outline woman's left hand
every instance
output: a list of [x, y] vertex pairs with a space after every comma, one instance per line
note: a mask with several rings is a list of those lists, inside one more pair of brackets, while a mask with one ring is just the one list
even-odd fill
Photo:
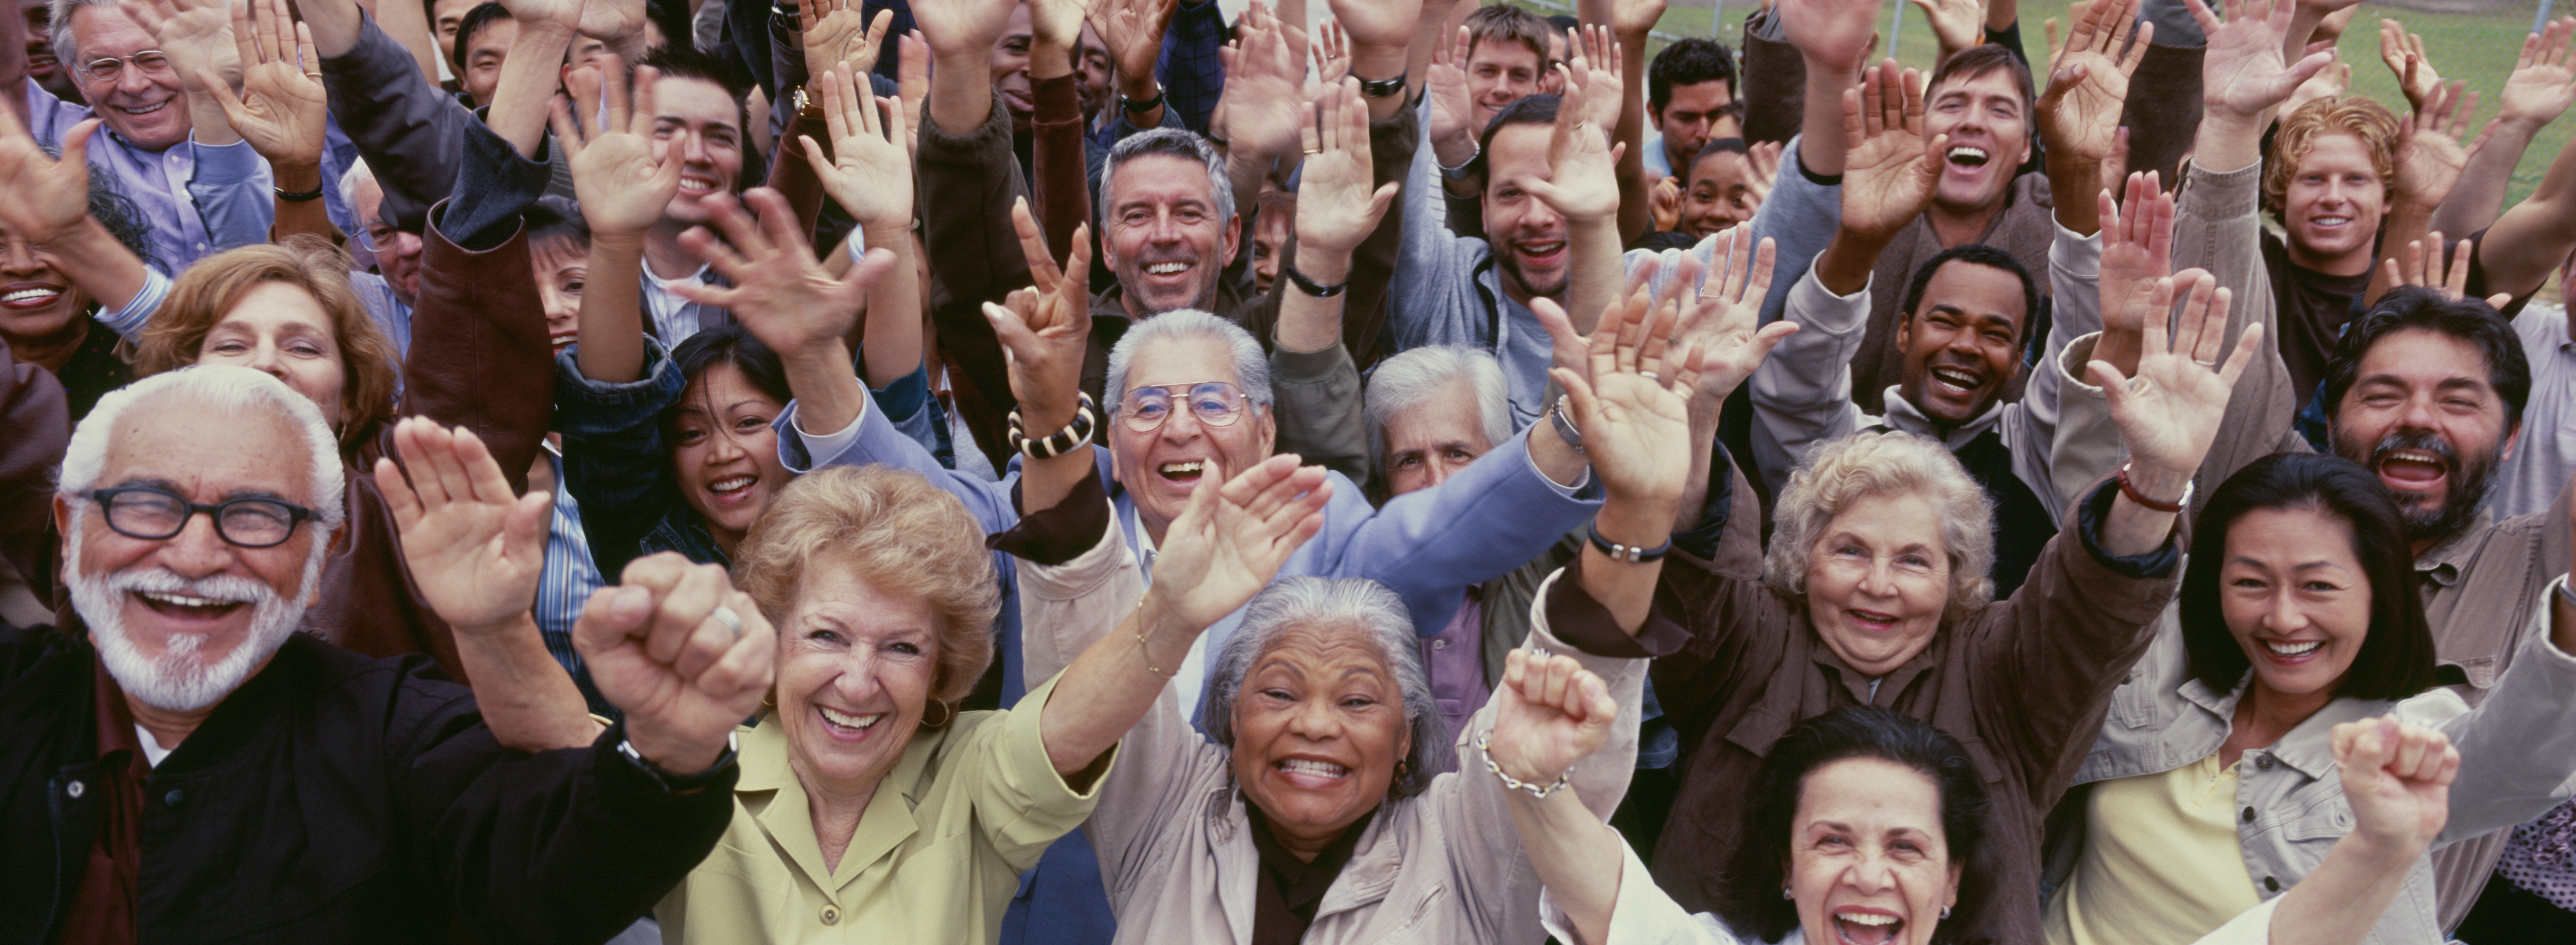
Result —
[[1491, 698], [1496, 708], [1487, 753], [1511, 777], [1544, 788], [1605, 743], [1620, 707], [1603, 680], [1569, 656], [1536, 654], [1522, 648], [1508, 653], [1504, 679]]
[[[2224, 338], [2231, 295], [2206, 272], [2195, 269], [2158, 280], [2145, 315], [2143, 349], [2134, 379], [2124, 379], [2111, 364], [2096, 359], [2087, 366], [2093, 382], [2104, 389], [2112, 416], [2136, 465], [2175, 479], [2174, 490], [2196, 473], [2211, 444], [2236, 382], [2255, 358], [2263, 329], [2259, 322], [2248, 325], [2231, 351]], [[2189, 287], [2179, 325], [2168, 333], [2168, 314], [2177, 287]]]
[[864, 261], [837, 278], [817, 259], [784, 197], [774, 190], [758, 187], [742, 198], [760, 213], [757, 221], [729, 196], [707, 200], [715, 224], [726, 236], [721, 242], [702, 226], [681, 233], [681, 245], [712, 264], [733, 285], [723, 286], [686, 281], [673, 288], [690, 301], [729, 309], [752, 334], [786, 359], [822, 343], [846, 337], [861, 315], [868, 288], [882, 279], [895, 265], [894, 253], [881, 247], [869, 250]]
[[1146, 611], [1169, 616], [1191, 632], [1205, 629], [1243, 606], [1273, 580], [1292, 552], [1319, 531], [1332, 489], [1323, 467], [1301, 467], [1297, 455], [1280, 453], [1222, 482], [1214, 460], [1182, 513], [1168, 529], [1154, 568], [1154, 583], [1147, 596]]
[[[1692, 449], [1688, 427], [1688, 400], [1698, 382], [1700, 354], [1676, 348], [1670, 341], [1678, 320], [1678, 306], [1669, 301], [1658, 305], [1643, 285], [1603, 316], [1589, 339], [1589, 376], [1558, 366], [1549, 373], [1565, 391], [1589, 462], [1611, 496], [1647, 501], [1677, 502], [1688, 474]], [[1538, 307], [1543, 321], [1552, 331], [1570, 333], [1562, 314], [1552, 303]]]
[[410, 477], [389, 458], [378, 458], [373, 476], [396, 519], [405, 560], [425, 602], [460, 634], [500, 628], [530, 613], [542, 572], [551, 500], [543, 490], [516, 497], [497, 462], [476, 435], [461, 426], [451, 430], [423, 417], [400, 420], [394, 428], [395, 444]]

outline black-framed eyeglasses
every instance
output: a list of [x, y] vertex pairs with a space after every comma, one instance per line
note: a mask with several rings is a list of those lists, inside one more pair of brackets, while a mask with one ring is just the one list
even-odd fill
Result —
[[1119, 406], [1120, 419], [1128, 428], [1137, 432], [1152, 432], [1159, 429], [1175, 411], [1174, 398], [1179, 397], [1202, 425], [1222, 427], [1232, 425], [1244, 412], [1245, 400], [1239, 386], [1229, 382], [1198, 382], [1200, 383], [1136, 387], [1125, 391]]
[[161, 540], [177, 536], [197, 513], [210, 515], [219, 536], [232, 545], [248, 548], [269, 548], [286, 542], [300, 523], [317, 518], [312, 510], [280, 500], [260, 498], [239, 498], [211, 504], [196, 503], [168, 490], [152, 486], [130, 486], [93, 490], [88, 496], [100, 505], [110, 528], [131, 538]]
[[167, 55], [159, 50], [144, 50], [128, 56], [100, 58], [79, 66], [79, 72], [92, 83], [107, 83], [117, 81], [128, 63], [146, 75], [159, 75], [168, 72], [172, 67]]

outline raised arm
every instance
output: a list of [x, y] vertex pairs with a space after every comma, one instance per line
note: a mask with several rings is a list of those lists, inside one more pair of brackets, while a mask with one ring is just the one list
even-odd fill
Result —
[[382, 215], [399, 229], [418, 233], [432, 204], [448, 195], [455, 181], [464, 126], [474, 120], [470, 110], [420, 72], [406, 50], [350, 0], [307, 0], [300, 4], [320, 55], [330, 114], [366, 158], [386, 193]]
[[1156, 560], [1154, 585], [1117, 630], [1091, 643], [1062, 673], [1042, 712], [1042, 735], [1055, 770], [1079, 790], [1088, 790], [1108, 752], [1156, 703], [1172, 676], [1202, 632], [1241, 607], [1270, 583], [1289, 556], [1322, 528], [1324, 507], [1333, 490], [1322, 467], [1298, 467], [1296, 457], [1283, 453], [1234, 476], [1217, 489], [1198, 490], [1167, 532]]
[[2116, 558], [2146, 555], [2165, 545], [2175, 526], [2177, 510], [2189, 499], [2187, 489], [2208, 453], [2236, 382], [2258, 355], [2262, 326], [2249, 326], [2232, 346], [2226, 337], [2229, 294], [2205, 274], [2186, 272], [2188, 296], [2170, 333], [2168, 314], [2181, 277], [2159, 279], [2155, 302], [2145, 311], [2142, 354], [2134, 378], [2124, 377], [2110, 365], [2097, 361], [2087, 367], [2093, 383], [2102, 386], [2132, 461], [2120, 472], [2120, 495], [2114, 499], [2101, 531], [2101, 548]]
[[[1586, 0], [1578, 7], [1584, 23], [1608, 27], [1613, 42], [1608, 51], [1617, 58], [1616, 70], [1622, 77], [1623, 101], [1633, 104], [1623, 109], [1613, 128], [1613, 140], [1626, 148], [1617, 165], [1622, 197], [1620, 228], [1623, 244], [1642, 236], [1653, 224], [1644, 160], [1645, 109], [1636, 104], [1647, 101], [1647, 56], [1652, 30], [1666, 10], [1666, 0]], [[1592, 48], [1581, 50], [1588, 59], [1600, 55]]]
[[855, 67], [844, 62], [808, 80], [821, 91], [819, 100], [834, 147], [828, 156], [810, 136], [798, 141], [829, 194], [858, 221], [867, 245], [892, 252], [896, 264], [869, 294], [865, 324], [865, 379], [869, 387], [882, 389], [918, 369], [922, 362], [924, 320], [911, 231], [915, 191], [910, 158], [902, 143], [910, 132], [900, 100], [862, 95]]
[[[2425, 237], [2434, 213], [2458, 181], [2471, 155], [2460, 141], [2478, 98], [2477, 92], [2462, 92], [2464, 82], [2436, 87], [2427, 103], [2401, 122], [2394, 191], [2381, 238], [2385, 246], [2396, 246]], [[2391, 287], [2375, 269], [2371, 284], [2363, 296], [2363, 304], [2372, 304]]]
[[1396, 110], [1414, 105], [1413, 94], [1422, 88], [1428, 68], [1414, 68], [1417, 62], [1427, 63], [1431, 49], [1419, 41], [1442, 34], [1439, 25], [1455, 7], [1455, 0], [1331, 0], [1329, 6], [1350, 43], [1349, 75], [1360, 80], [1388, 80], [1400, 75], [1406, 78], [1404, 94], [1368, 98], [1371, 121], [1382, 121], [1394, 116]]
[[869, 250], [865, 261], [836, 278], [817, 259], [782, 195], [761, 187], [746, 194], [742, 200], [760, 215], [756, 221], [731, 199], [717, 202], [712, 219], [723, 240], [702, 225], [681, 234], [682, 244], [708, 261], [731, 285], [681, 283], [674, 288], [691, 301], [727, 309], [757, 338], [778, 353], [799, 409], [795, 421], [806, 435], [829, 434], [849, 428], [865, 409], [869, 397], [851, 368], [853, 358], [846, 341], [871, 288], [881, 285], [895, 266], [895, 252], [881, 247]]
[[[1570, 262], [1564, 305], [1578, 331], [1591, 333], [1590, 321], [1614, 302], [1624, 282], [1619, 216], [1621, 201], [1615, 164], [1624, 150], [1611, 143], [1607, 134], [1622, 110], [1619, 100], [1623, 93], [1615, 70], [1597, 62], [1579, 73], [1569, 63], [1558, 66], [1567, 90], [1553, 126], [1548, 162], [1554, 179], [1523, 178], [1521, 187], [1565, 218]], [[1616, 55], [1604, 57], [1615, 64]]]
[[1160, 127], [1167, 107], [1157, 73], [1165, 33], [1177, 7], [1178, 0], [1093, 0], [1092, 20], [1116, 65], [1113, 92], [1124, 101], [1112, 104], [1123, 109], [1125, 102], [1154, 103], [1152, 108], [1124, 112], [1131, 124], [1141, 128]]
[[180, 78], [192, 125], [192, 139], [198, 146], [221, 146], [243, 140], [233, 129], [211, 87], [239, 83], [245, 64], [231, 31], [230, 4], [221, 0], [119, 0], [119, 8], [139, 27], [152, 34]]
[[[1368, 113], [1356, 79], [1328, 88], [1308, 117], [1299, 135], [1306, 154], [1294, 223], [1296, 242], [1294, 257], [1282, 263], [1317, 286], [1344, 286], [1352, 277], [1354, 251], [1380, 225], [1402, 184], [1391, 181], [1375, 187]], [[1322, 351], [1342, 342], [1345, 292], [1319, 297], [1297, 287], [1281, 293], [1275, 343], [1293, 352]]]
[[2140, 0], [2102, 0], [2088, 7], [2072, 26], [2065, 51], [2058, 56], [2037, 106], [2057, 222], [2077, 235], [2092, 235], [2100, 226], [2090, 194], [2099, 193], [2104, 163], [2113, 157], [2130, 81], [2153, 39], [2153, 24], [2137, 17]]
[[678, 130], [661, 160], [652, 157], [657, 71], [648, 65], [635, 70], [637, 92], [630, 109], [623, 69], [612, 59], [607, 70], [589, 66], [574, 70], [567, 80], [572, 98], [555, 103], [553, 119], [558, 157], [569, 165], [583, 214], [592, 231], [575, 360], [583, 376], [596, 382], [627, 383], [642, 379], [645, 364], [644, 315], [641, 294], [644, 233], [660, 219], [664, 207], [676, 192], [690, 131]]
[[552, 496], [540, 490], [516, 497], [497, 462], [471, 430], [446, 428], [416, 416], [398, 422], [393, 435], [403, 468], [388, 457], [377, 459], [373, 476], [396, 520], [407, 567], [425, 603], [451, 626], [464, 672], [477, 688], [478, 708], [501, 745], [527, 752], [587, 745], [600, 733], [571, 677], [549, 654], [531, 613], [544, 563]]
[[914, 10], [917, 24], [931, 46], [933, 65], [928, 117], [937, 126], [951, 134], [964, 135], [983, 125], [994, 105], [991, 76], [991, 48], [1003, 30], [1015, 3], [1011, 0], [954, 0], [944, 3], [918, 4]]
[[[294, 23], [285, 0], [253, 0], [232, 10], [232, 32], [244, 70], [240, 95], [209, 70], [197, 77], [213, 96], [233, 128], [271, 167], [278, 193], [320, 194], [328, 184], [321, 173], [326, 97], [309, 28]], [[276, 199], [276, 237], [302, 232], [327, 237], [335, 233], [319, 199], [286, 200]]]
[[1833, 240], [1815, 260], [1815, 274], [1825, 291], [1847, 297], [1866, 288], [1879, 255], [1931, 202], [1940, 171], [1940, 155], [1945, 149], [1947, 135], [1926, 135], [1921, 80], [1913, 70], [1899, 71], [1891, 58], [1865, 76], [1863, 87], [1842, 92], [1842, 136], [1847, 156], [1840, 220]]
[[[2496, 218], [2481, 242], [2478, 256], [2488, 289], [2522, 295], [2538, 289], [2576, 247], [2576, 147], [2559, 151], [2532, 194]], [[2514, 82], [2524, 78], [2525, 70], [2555, 78], [2576, 65], [2561, 46], [2546, 46], [2547, 61], [2516, 71]], [[2479, 185], [2466, 177], [2437, 220], [2448, 221], [2450, 205], [2460, 201], [2459, 192]], [[2498, 144], [2493, 140], [2472, 159], [2471, 175]], [[2565, 27], [2570, 43], [2576, 43], [2576, 22], [2551, 25], [2552, 32]], [[2451, 233], [2472, 233], [2477, 228], [2439, 225], [2434, 228]], [[2509, 107], [2517, 98], [2511, 80], [2504, 95]]]
[[0, 114], [0, 224], [13, 234], [45, 248], [45, 252], [59, 261], [55, 268], [100, 305], [102, 314], [119, 311], [133, 301], [151, 278], [142, 262], [87, 211], [91, 171], [85, 159], [89, 143], [101, 127], [100, 119], [83, 120], [63, 136], [60, 159], [47, 154], [11, 113]]
[[1766, 238], [1755, 248], [1749, 235], [1740, 229], [1720, 235], [1713, 259], [1714, 273], [1703, 283], [1686, 272], [1696, 261], [1685, 255], [1685, 273], [1673, 281], [1681, 286], [1700, 285], [1684, 306], [1674, 335], [1676, 347], [1695, 347], [1703, 357], [1697, 386], [1690, 396], [1687, 442], [1692, 447], [1689, 471], [1677, 504], [1673, 532], [1689, 532], [1702, 524], [1713, 480], [1726, 472], [1714, 468], [1714, 444], [1725, 401], [1755, 373], [1777, 346], [1802, 329], [1798, 324], [1784, 320], [1761, 326], [1758, 312], [1775, 276], [1776, 245]]
[[[2517, 64], [2500, 93], [2500, 112], [2481, 134], [2456, 185], [2431, 218], [2429, 228], [2452, 233], [2476, 233], [2498, 222], [2512, 175], [2537, 133], [2576, 101], [2576, 68], [2571, 68], [2571, 55], [2576, 55], [2576, 17], [2562, 17], [2547, 24], [2543, 31], [2526, 36]], [[2395, 21], [2383, 21], [2383, 30], [2393, 26]]]
[[[1571, 657], [1543, 655], [1516, 648], [1507, 657], [1504, 680], [1492, 697], [1496, 706], [1489, 755], [1503, 773], [1532, 786], [1551, 785], [1578, 760], [1598, 750], [1607, 740], [1619, 707], [1603, 680]], [[1623, 883], [1653, 883], [1649, 876], [1624, 874], [1626, 857], [1619, 834], [1597, 816], [1570, 784], [1541, 798], [1519, 790], [1508, 792], [1510, 817], [1529, 861], [1546, 890], [1549, 902], [1565, 915], [1577, 945], [1606, 945]], [[1468, 771], [1462, 777], [1484, 777], [1486, 772]]]
[[[2330, 738], [2345, 798], [2353, 812], [2354, 830], [2335, 842], [2320, 865], [2271, 905], [2263, 940], [2272, 945], [2339, 945], [2365, 940], [2403, 888], [2410, 871], [2420, 862], [2448, 819], [2449, 787], [2459, 774], [2460, 754], [2438, 730], [2402, 723], [2393, 716], [2335, 725]], [[2222, 939], [2235, 922], [2209, 938]]]
[[1063, 430], [1089, 428], [1070, 448], [1048, 457], [1025, 451], [1018, 489], [1019, 509], [1024, 515], [1054, 508], [1075, 491], [1082, 478], [1100, 476], [1096, 442], [1107, 432], [1100, 427], [1109, 421], [1109, 405], [1091, 404], [1080, 388], [1091, 337], [1090, 301], [1084, 275], [1090, 271], [1092, 243], [1086, 227], [1077, 230], [1071, 251], [1060, 268], [1048, 255], [1042, 236], [1023, 203], [1012, 211], [1023, 251], [1034, 285], [1011, 292], [1004, 305], [985, 304], [982, 311], [1008, 355], [1009, 390], [1017, 401], [1024, 434], [1042, 441]]
[[1782, 0], [1773, 10], [1781, 19], [1787, 41], [1800, 52], [1805, 74], [1800, 156], [1803, 169], [1816, 177], [1833, 178], [1845, 172], [1843, 94], [1860, 83], [1866, 54], [1875, 41], [1875, 17], [1878, 6], [1868, 0]]
[[2273, 111], [2301, 84], [2332, 61], [2330, 50], [2309, 54], [2292, 63], [2281, 52], [2297, 5], [2291, 0], [2252, 0], [2231, 6], [2229, 18], [2222, 23], [2203, 0], [2185, 0], [2207, 37], [2203, 63], [2205, 111], [2197, 134], [2193, 164], [2220, 174], [2252, 166], [2261, 158], [2261, 134], [2271, 120]]

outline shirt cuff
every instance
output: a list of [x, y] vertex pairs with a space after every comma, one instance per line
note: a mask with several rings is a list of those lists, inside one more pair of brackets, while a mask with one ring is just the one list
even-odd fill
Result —
[[1589, 595], [1579, 582], [1584, 559], [1579, 555], [1554, 582], [1545, 601], [1548, 629], [1556, 638], [1590, 655], [1607, 658], [1642, 659], [1670, 655], [1683, 647], [1691, 637], [1676, 617], [1684, 612], [1680, 600], [1665, 581], [1657, 583], [1649, 613], [1637, 634], [1632, 637], [1620, 627], [1608, 609]]
[[794, 435], [801, 441], [809, 456], [828, 458], [843, 455], [857, 439], [866, 416], [865, 406], [843, 429], [825, 434], [817, 434], [802, 428], [801, 418], [791, 418], [789, 425]]
[[192, 182], [202, 185], [217, 185], [241, 183], [251, 180], [266, 168], [266, 163], [246, 140], [220, 145], [194, 143]]
[[2077, 532], [2087, 552], [2101, 565], [2115, 574], [2130, 579], [2160, 579], [2171, 576], [2181, 560], [2181, 549], [2170, 535], [2156, 550], [2141, 555], [2122, 557], [2112, 555], [2101, 545], [2100, 534], [2109, 510], [2119, 493], [2118, 480], [2114, 479], [2099, 485], [2078, 507]]
[[[1063, 565], [1098, 544], [1111, 524], [1110, 503], [1097, 474], [1082, 477], [1063, 501], [1050, 508], [1023, 513], [1011, 528], [987, 537], [986, 546], [1041, 565]], [[1021, 490], [1025, 477], [1012, 484], [1012, 504], [1017, 509], [1021, 504]]]

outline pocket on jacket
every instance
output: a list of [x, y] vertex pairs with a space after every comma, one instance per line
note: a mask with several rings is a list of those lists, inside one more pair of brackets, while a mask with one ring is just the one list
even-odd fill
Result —
[[2111, 705], [2112, 718], [2125, 727], [2131, 729], [2152, 729], [2158, 726], [2159, 716], [2156, 698], [2144, 667], [2133, 666], [2125, 680], [2115, 689]]

